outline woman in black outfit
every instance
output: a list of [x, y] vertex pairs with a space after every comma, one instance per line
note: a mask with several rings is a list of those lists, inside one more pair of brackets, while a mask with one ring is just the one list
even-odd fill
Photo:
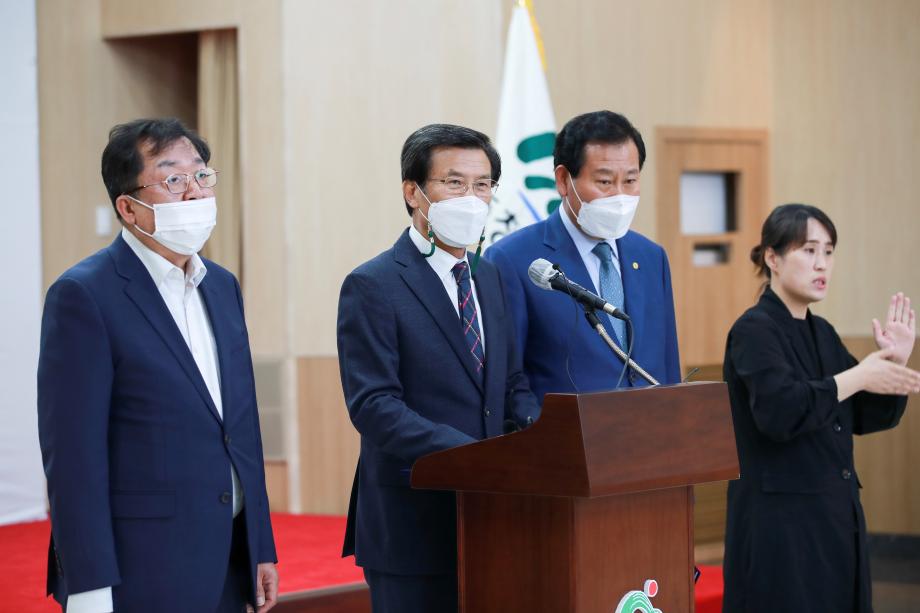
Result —
[[837, 233], [831, 220], [820, 209], [796, 203], [777, 207], [764, 223], [761, 242], [750, 255], [767, 282], [760, 301], [737, 320], [728, 335], [723, 374], [728, 385], [742, 477], [729, 483], [723, 612], [818, 611], [832, 613], [872, 611], [865, 527], [853, 457], [853, 434], [865, 434], [896, 427], [905, 409], [908, 393], [920, 393], [920, 373], [905, 367], [915, 340], [915, 313], [902, 293], [892, 297], [885, 326], [873, 319], [874, 336], [880, 349], [859, 362], [849, 354], [832, 326], [824, 319], [810, 313], [808, 306], [825, 298], [833, 266]]

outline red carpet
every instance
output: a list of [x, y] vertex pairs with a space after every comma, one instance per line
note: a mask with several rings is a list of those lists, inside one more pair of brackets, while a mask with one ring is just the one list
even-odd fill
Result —
[[363, 571], [354, 565], [354, 557], [341, 558], [342, 542], [345, 530], [345, 517], [333, 516], [297, 515], [272, 513], [272, 522], [279, 561], [280, 591], [285, 593], [355, 582], [364, 582]]
[[[354, 566], [353, 558], [342, 559], [340, 555], [345, 519], [336, 516], [296, 515], [273, 513], [272, 519], [280, 564], [281, 592], [286, 593], [363, 581], [361, 570]], [[3, 596], [0, 611], [15, 611], [23, 613], [61, 612], [53, 600], [44, 597], [48, 540], [50, 528], [49, 521], [0, 526], [0, 592]], [[696, 613], [719, 613], [721, 609], [722, 575], [720, 567], [703, 566], [700, 580], [696, 587]]]
[[695, 609], [696, 613], [721, 613], [721, 608], [723, 589], [723, 578], [721, 566], [700, 566], [701, 575], [695, 589]]
[[[363, 581], [363, 573], [354, 564], [354, 558], [340, 558], [345, 518], [336, 516], [296, 515], [272, 513], [272, 521], [279, 558], [282, 562], [279, 566], [281, 592], [284, 593]], [[3, 596], [0, 606], [0, 612], [15, 611], [23, 613], [61, 612], [52, 598], [44, 598], [47, 555], [50, 527], [48, 520], [0, 527], [0, 592]]]

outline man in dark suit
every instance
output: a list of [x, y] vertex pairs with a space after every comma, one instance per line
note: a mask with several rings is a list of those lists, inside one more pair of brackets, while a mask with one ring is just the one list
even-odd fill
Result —
[[210, 154], [206, 142], [175, 119], [136, 120], [113, 128], [102, 157], [102, 177], [123, 229], [111, 245], [68, 269], [48, 290], [43, 314], [38, 379], [39, 432], [50, 501], [52, 530], [47, 588], [69, 613], [122, 612], [235, 612], [270, 609], [277, 597], [276, 559], [264, 479], [263, 457], [250, 351], [239, 284], [230, 272], [197, 255], [216, 222], [215, 171], [207, 167]]
[[[645, 147], [640, 133], [621, 115], [606, 110], [579, 115], [568, 122], [556, 137], [554, 156], [556, 186], [563, 204], [544, 221], [522, 228], [488, 248], [485, 257], [500, 269], [515, 322], [526, 374], [538, 399], [548, 392], [590, 392], [615, 388], [623, 364], [583, 318], [580, 308], [564, 293], [546, 291], [531, 283], [527, 268], [540, 257], [558, 265], [570, 280], [592, 290], [631, 316], [633, 326], [631, 336], [622, 321], [602, 315], [601, 320], [611, 338], [625, 351], [628, 344], [633, 344], [633, 360], [661, 383], [678, 383], [680, 378], [676, 328], [668, 259], [662, 247], [629, 228], [639, 202], [641, 169], [645, 160]], [[628, 386], [645, 385], [645, 381], [631, 368], [625, 381]]]
[[481, 239], [493, 190], [500, 173], [500, 158], [485, 135], [458, 125], [429, 125], [410, 135], [402, 150], [403, 197], [412, 222], [393, 247], [355, 269], [344, 281], [339, 301], [338, 348], [344, 394], [352, 422], [361, 435], [361, 451], [352, 494], [343, 556], [354, 554], [369, 584], [374, 613], [457, 610], [455, 495], [449, 492], [411, 490], [408, 482], [413, 462], [427, 454], [501, 434], [505, 428], [524, 427], [536, 419], [540, 410], [521, 371], [509, 310], [495, 266], [467, 254], [466, 247]]

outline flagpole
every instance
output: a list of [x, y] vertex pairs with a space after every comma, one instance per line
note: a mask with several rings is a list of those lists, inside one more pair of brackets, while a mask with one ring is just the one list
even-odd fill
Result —
[[520, 6], [527, 9], [531, 25], [541, 60], [541, 65], [545, 74], [547, 68], [544, 48], [541, 33], [535, 15], [532, 0], [518, 0], [518, 6]]

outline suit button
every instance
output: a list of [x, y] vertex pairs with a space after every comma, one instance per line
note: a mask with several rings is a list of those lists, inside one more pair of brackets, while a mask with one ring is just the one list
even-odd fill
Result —
[[227, 435], [225, 432], [224, 439], [224, 444], [229, 446], [231, 441], [231, 438], [228, 433]]
[[634, 384], [635, 383], [637, 379], [637, 375], [634, 371], [630, 370], [630, 372], [628, 376], [629, 381]]
[[487, 417], [491, 415], [491, 412], [489, 408], [485, 408], [484, 413]]
[[844, 480], [848, 480], [850, 479], [852, 474], [851, 471], [847, 469], [843, 469], [841, 473], [841, 475]]
[[839, 423], [835, 423], [833, 426], [833, 430], [838, 433], [842, 431], [842, 427]]
[[229, 504], [232, 500], [232, 494], [229, 492], [225, 492], [220, 495], [220, 502], [224, 504]]

